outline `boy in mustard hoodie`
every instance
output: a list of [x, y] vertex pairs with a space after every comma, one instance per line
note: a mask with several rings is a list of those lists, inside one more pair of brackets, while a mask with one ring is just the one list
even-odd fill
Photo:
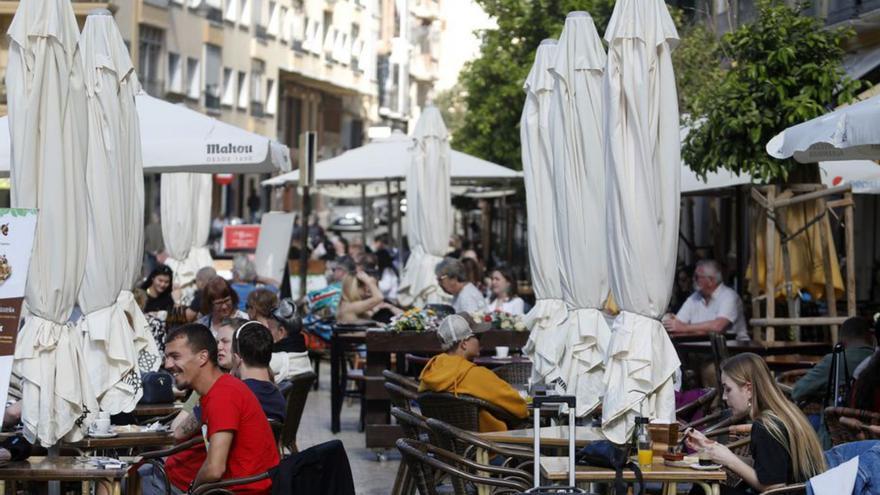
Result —
[[[437, 333], [445, 353], [435, 356], [427, 363], [420, 376], [420, 391], [446, 392], [473, 396], [491, 402], [519, 418], [526, 418], [528, 414], [526, 402], [514, 388], [487, 368], [475, 365], [471, 360], [480, 355], [479, 331], [475, 331], [464, 317], [457, 315], [450, 315], [442, 321]], [[507, 430], [506, 424], [486, 411], [480, 411], [479, 424], [480, 432], [503, 431]]]

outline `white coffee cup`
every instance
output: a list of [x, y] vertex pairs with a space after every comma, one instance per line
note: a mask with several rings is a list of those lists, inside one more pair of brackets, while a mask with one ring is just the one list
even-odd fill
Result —
[[97, 419], [105, 419], [109, 420], [111, 415], [110, 415], [109, 411], [99, 411], [98, 414]]
[[509, 347], [507, 346], [497, 346], [495, 349], [496, 353], [495, 357], [500, 358], [507, 358], [509, 354]]
[[93, 430], [95, 434], [106, 435], [110, 433], [110, 428], [111, 426], [109, 417], [104, 419], [98, 418], [93, 424]]

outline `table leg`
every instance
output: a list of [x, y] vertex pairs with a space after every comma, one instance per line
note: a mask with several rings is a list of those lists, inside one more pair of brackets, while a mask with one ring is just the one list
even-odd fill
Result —
[[331, 402], [331, 432], [335, 434], [340, 431], [340, 419], [342, 403], [342, 396], [344, 391], [340, 390], [340, 381], [341, 373], [340, 366], [344, 353], [338, 338], [335, 335], [331, 337]]
[[711, 483], [700, 481], [694, 483], [700, 486], [703, 490], [706, 495], [720, 495], [720, 483]]

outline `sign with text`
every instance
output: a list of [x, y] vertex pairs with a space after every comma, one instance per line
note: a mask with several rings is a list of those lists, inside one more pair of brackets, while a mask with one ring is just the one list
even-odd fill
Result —
[[222, 242], [224, 251], [255, 251], [258, 245], [260, 230], [260, 225], [226, 225], [223, 230]]
[[37, 220], [37, 210], [29, 209], [0, 209], [0, 397], [4, 402], [7, 396], [15, 349], [15, 343], [20, 321], [21, 308], [24, 297]]

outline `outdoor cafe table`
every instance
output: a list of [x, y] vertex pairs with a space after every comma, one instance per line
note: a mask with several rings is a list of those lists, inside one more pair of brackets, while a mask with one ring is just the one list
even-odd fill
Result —
[[82, 451], [91, 451], [109, 449], [135, 449], [139, 450], [145, 447], [151, 447], [160, 448], [170, 446], [174, 444], [174, 439], [172, 433], [168, 431], [146, 431], [142, 432], [120, 433], [114, 437], [108, 438], [97, 438], [88, 436], [79, 441], [75, 442], [63, 443], [64, 447], [76, 448]]
[[32, 457], [24, 461], [14, 461], [0, 466], [0, 481], [9, 482], [31, 481], [36, 482], [58, 481], [65, 482], [92, 482], [105, 481], [110, 484], [111, 495], [122, 495], [122, 481], [126, 476], [129, 466], [124, 466], [120, 468], [108, 469], [103, 468], [85, 458], [69, 456], [51, 457]]
[[[726, 343], [728, 352], [734, 354], [749, 352], [764, 356], [791, 354], [800, 354], [823, 355], [831, 351], [830, 344], [822, 342], [798, 342], [780, 341], [768, 342], [751, 340], [747, 341], [728, 340]], [[712, 350], [709, 340], [686, 342], [675, 344], [680, 354], [687, 353], [696, 353], [711, 354]]]
[[137, 404], [131, 413], [136, 417], [144, 418], [155, 417], [163, 417], [182, 410], [183, 404], [178, 402], [167, 404]]
[[791, 354], [785, 355], [776, 355], [766, 356], [764, 359], [771, 371], [782, 372], [786, 371], [811, 368], [821, 361], [822, 356], [814, 355]]
[[[387, 369], [391, 369], [391, 354], [397, 354], [398, 372], [402, 371], [405, 362], [402, 356], [406, 353], [433, 355], [442, 352], [436, 333], [432, 331], [420, 332], [392, 332], [380, 330], [368, 330], [366, 334], [367, 361], [365, 372], [365, 425], [366, 447], [372, 449], [383, 449], [394, 448], [396, 440], [404, 435], [398, 425], [390, 424], [390, 399], [384, 387], [382, 372]], [[490, 330], [480, 335], [481, 347], [487, 351], [499, 346], [507, 346], [512, 351], [517, 351], [523, 348], [528, 341], [529, 333], [525, 331], [497, 330]]]
[[[534, 428], [481, 433], [476, 434], [482, 438], [498, 443], [518, 445], [533, 445], [534, 439]], [[568, 426], [550, 426], [540, 428], [541, 446], [556, 447], [567, 447], [569, 440], [569, 431]], [[591, 442], [604, 440], [599, 428], [588, 426], [577, 426], [575, 432], [575, 443], [577, 448], [582, 447]]]
[[[704, 490], [707, 495], [720, 495], [720, 484], [726, 480], [726, 474], [722, 469], [704, 471], [690, 468], [666, 466], [661, 458], [655, 457], [655, 462], [650, 466], [641, 467], [644, 481], [665, 483], [663, 494], [676, 494], [676, 483], [688, 483], [699, 484]], [[569, 475], [568, 457], [542, 457], [540, 460], [542, 476], [547, 480], [553, 482], [561, 481], [567, 483]], [[586, 483], [591, 482], [613, 482], [616, 474], [613, 470], [588, 466], [576, 466], [575, 475], [576, 482]], [[633, 470], [623, 470], [623, 477], [624, 481], [635, 481]]]

